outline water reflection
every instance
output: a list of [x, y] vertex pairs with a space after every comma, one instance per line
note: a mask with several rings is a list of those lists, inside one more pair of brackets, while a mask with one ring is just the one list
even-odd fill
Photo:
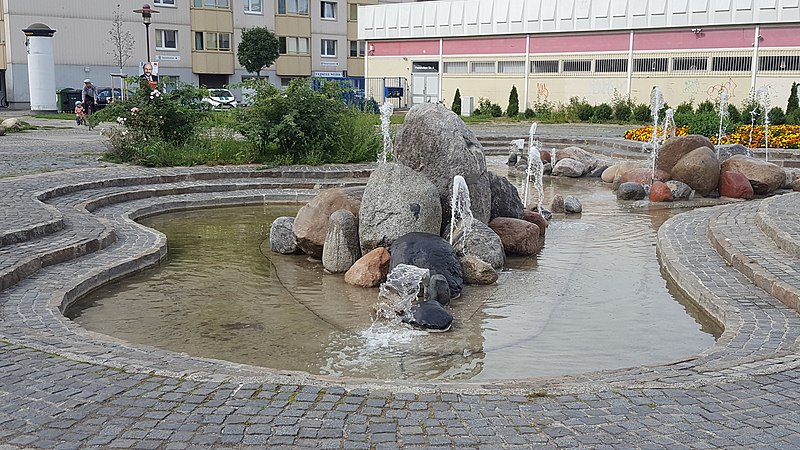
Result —
[[700, 352], [713, 344], [713, 324], [699, 325], [700, 315], [690, 316], [660, 275], [654, 248], [655, 230], [676, 210], [634, 207], [618, 203], [607, 186], [571, 180], [559, 180], [548, 183], [553, 192], [580, 197], [585, 209], [580, 217], [556, 217], [548, 229], [545, 249], [533, 258], [509, 258], [496, 286], [467, 286], [461, 297], [450, 304], [455, 321], [451, 332], [431, 334], [404, 328], [390, 330], [370, 328], [372, 309], [378, 290], [350, 287], [341, 276], [324, 272], [320, 263], [304, 256], [274, 254], [262, 243], [268, 238], [269, 224], [279, 216], [294, 215], [298, 207], [277, 205], [178, 212], [149, 218], [141, 222], [167, 234], [170, 252], [167, 261], [157, 267], [95, 291], [67, 314], [86, 328], [126, 340], [194, 355], [309, 373], [391, 379], [443, 380], [492, 380], [563, 374], [673, 361]]

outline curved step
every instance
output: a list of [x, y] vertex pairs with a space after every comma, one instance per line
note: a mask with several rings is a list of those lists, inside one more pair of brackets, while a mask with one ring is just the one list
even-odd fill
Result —
[[798, 220], [798, 204], [800, 204], [800, 193], [792, 193], [768, 198], [762, 201], [756, 219], [759, 227], [780, 249], [796, 258], [800, 258], [800, 220]]

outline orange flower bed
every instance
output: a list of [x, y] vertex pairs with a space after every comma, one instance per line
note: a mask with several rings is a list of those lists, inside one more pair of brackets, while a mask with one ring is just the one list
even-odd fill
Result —
[[[769, 147], [776, 149], [800, 149], [800, 125], [776, 125], [769, 127]], [[760, 125], [753, 127], [751, 143], [751, 125], [742, 125], [734, 131], [724, 136], [721, 142], [723, 144], [732, 144], [736, 143], [755, 148], [763, 148], [765, 145], [765, 139], [764, 126]], [[636, 129], [625, 131], [625, 139], [646, 142], [651, 140], [652, 134], [652, 126], [645, 126]], [[679, 136], [684, 136], [688, 134], [688, 127], [678, 127], [675, 134]], [[708, 137], [713, 143], [717, 144], [717, 136]], [[663, 132], [659, 128], [657, 132], [659, 135]]]

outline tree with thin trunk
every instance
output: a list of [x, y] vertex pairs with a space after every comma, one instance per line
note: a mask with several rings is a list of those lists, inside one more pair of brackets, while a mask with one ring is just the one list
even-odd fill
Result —
[[120, 10], [120, 5], [118, 4], [113, 16], [112, 26], [109, 31], [110, 41], [114, 49], [106, 53], [111, 55], [114, 63], [119, 69], [119, 73], [122, 75], [125, 65], [131, 56], [135, 44], [135, 40], [130, 32], [122, 29], [124, 24]]
[[260, 78], [260, 71], [273, 64], [279, 56], [280, 42], [274, 33], [263, 27], [242, 28], [242, 37], [237, 49], [237, 58], [242, 67], [250, 73], [256, 73], [258, 78]]

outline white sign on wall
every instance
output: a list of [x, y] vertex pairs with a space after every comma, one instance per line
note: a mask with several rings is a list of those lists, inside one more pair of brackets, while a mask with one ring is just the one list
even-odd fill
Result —
[[155, 55], [156, 60], [165, 61], [178, 61], [180, 60], [180, 56], [178, 55]]

